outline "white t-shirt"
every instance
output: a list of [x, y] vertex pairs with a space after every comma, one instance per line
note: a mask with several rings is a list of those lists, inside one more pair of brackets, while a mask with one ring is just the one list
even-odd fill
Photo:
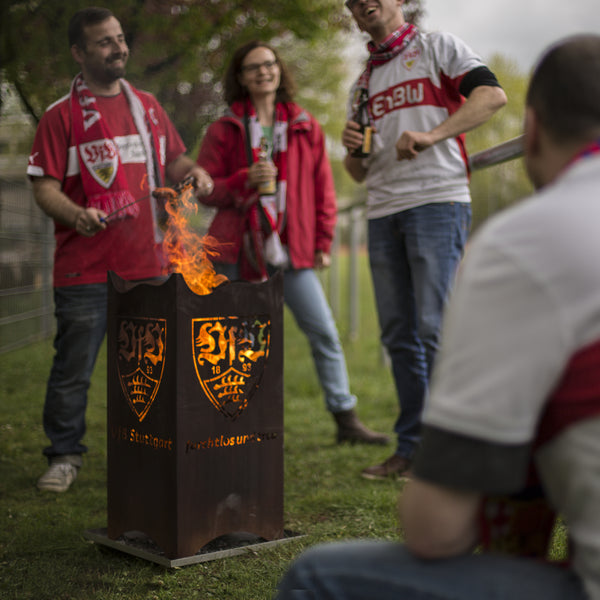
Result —
[[[513, 493], [524, 483], [540, 416], [574, 354], [600, 340], [600, 158], [597, 154], [576, 161], [560, 178], [531, 198], [497, 216], [475, 236], [468, 249], [444, 318], [442, 342], [433, 374], [430, 397], [425, 408], [422, 455], [415, 463], [416, 475], [438, 483], [488, 493]], [[556, 510], [565, 517], [574, 546], [574, 567], [582, 577], [591, 598], [600, 599], [600, 418], [591, 418], [570, 426], [534, 454], [542, 482]], [[432, 452], [443, 437], [448, 452]]]
[[[467, 156], [463, 136], [443, 141], [421, 153], [414, 161], [397, 161], [395, 145], [404, 130], [428, 131], [444, 121], [462, 105], [464, 99], [459, 92], [460, 84], [467, 73], [484, 65], [480, 58], [458, 38], [448, 33], [419, 33], [402, 53], [386, 63], [372, 69], [369, 84], [369, 102], [376, 132], [373, 138], [373, 149], [370, 157], [363, 163], [368, 169], [366, 181], [368, 196], [368, 218], [379, 218], [424, 204], [450, 201], [469, 202]], [[350, 98], [354, 97], [354, 86]]]

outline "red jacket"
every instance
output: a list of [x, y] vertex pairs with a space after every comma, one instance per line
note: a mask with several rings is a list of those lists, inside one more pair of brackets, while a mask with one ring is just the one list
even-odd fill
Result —
[[[287, 171], [287, 221], [282, 237], [288, 247], [291, 263], [294, 268], [313, 268], [315, 251], [329, 253], [334, 233], [336, 218], [336, 197], [330, 164], [326, 153], [323, 133], [319, 124], [311, 115], [293, 102], [288, 107], [292, 116], [288, 128]], [[226, 114], [209, 127], [201, 145], [197, 161], [213, 178], [215, 186], [211, 196], [201, 198], [204, 204], [218, 209], [208, 233], [221, 244], [216, 262], [235, 263], [239, 262], [243, 235], [247, 228], [245, 210], [248, 199], [257, 191], [246, 187], [248, 166], [245, 147], [245, 135], [242, 103], [234, 103]]]

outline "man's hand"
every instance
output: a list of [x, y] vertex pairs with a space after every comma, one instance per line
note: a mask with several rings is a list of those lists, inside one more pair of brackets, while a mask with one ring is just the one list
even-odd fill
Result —
[[469, 96], [459, 109], [437, 126], [428, 132], [405, 131], [396, 143], [397, 160], [413, 160], [419, 153], [433, 145], [446, 139], [452, 138], [467, 132], [483, 124], [498, 110], [507, 102], [506, 95], [501, 88], [494, 86], [479, 86], [471, 91]]
[[74, 229], [81, 235], [85, 237], [92, 237], [100, 231], [106, 229], [107, 225], [106, 218], [108, 214], [99, 209], [91, 207], [81, 209], [76, 219]]
[[363, 159], [351, 156], [351, 152], [362, 145], [363, 141], [363, 135], [360, 130], [361, 128], [359, 124], [353, 121], [348, 120], [342, 134], [342, 142], [348, 151], [344, 159], [344, 165], [347, 171], [356, 182], [361, 183], [366, 178], [367, 170], [363, 166]]
[[413, 160], [423, 151], [432, 146], [435, 142], [433, 136], [428, 132], [404, 131], [396, 143], [397, 160]]
[[214, 189], [214, 183], [211, 177], [206, 170], [196, 164], [195, 166], [190, 169], [184, 178], [190, 177], [194, 177], [195, 183], [195, 193], [199, 196], [207, 196], [211, 194]]
[[414, 477], [404, 487], [400, 504], [400, 521], [404, 529], [405, 542], [409, 550], [419, 557], [427, 559], [437, 559], [460, 555], [472, 551], [478, 539], [478, 516], [481, 499], [479, 494], [456, 490], [433, 484]]
[[168, 179], [174, 182], [179, 182], [189, 177], [195, 178], [195, 193], [200, 196], [207, 196], [211, 194], [214, 188], [214, 183], [207, 171], [195, 163], [188, 157], [182, 154], [170, 163], [166, 168], [166, 172]]
[[56, 221], [66, 226], [75, 229], [81, 236], [91, 237], [100, 231], [106, 229], [106, 223], [101, 220], [107, 216], [105, 212], [99, 209], [90, 207], [85, 208], [74, 202], [61, 191], [61, 182], [51, 177], [34, 177], [32, 181], [33, 191], [36, 202], [45, 213]]
[[361, 131], [361, 126], [356, 121], [348, 120], [342, 133], [342, 143], [348, 150], [350, 152], [362, 146], [363, 140], [363, 135]]

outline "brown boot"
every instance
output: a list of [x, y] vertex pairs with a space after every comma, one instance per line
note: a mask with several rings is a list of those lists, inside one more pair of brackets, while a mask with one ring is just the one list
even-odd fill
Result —
[[398, 478], [408, 479], [412, 476], [410, 471], [411, 463], [410, 459], [394, 454], [381, 464], [375, 465], [364, 469], [361, 473], [362, 477], [373, 480], [377, 479]]
[[337, 442], [341, 443], [345, 442], [356, 443], [376, 444], [383, 445], [389, 443], [389, 436], [369, 430], [366, 426], [361, 423], [355, 411], [352, 409], [332, 414], [338, 426], [337, 437]]

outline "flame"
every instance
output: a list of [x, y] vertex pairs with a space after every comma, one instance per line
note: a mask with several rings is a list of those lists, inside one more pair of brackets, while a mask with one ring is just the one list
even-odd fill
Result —
[[227, 277], [216, 273], [210, 258], [216, 256], [219, 243], [209, 235], [201, 236], [189, 227], [189, 216], [197, 214], [198, 206], [194, 198], [193, 189], [194, 185], [193, 180], [186, 183], [177, 191], [170, 188], [158, 188], [152, 193], [157, 197], [165, 199], [165, 208], [169, 216], [163, 242], [163, 249], [169, 261], [169, 270], [182, 274], [189, 288], [195, 293], [201, 295], [209, 294], [220, 284], [227, 281]]

